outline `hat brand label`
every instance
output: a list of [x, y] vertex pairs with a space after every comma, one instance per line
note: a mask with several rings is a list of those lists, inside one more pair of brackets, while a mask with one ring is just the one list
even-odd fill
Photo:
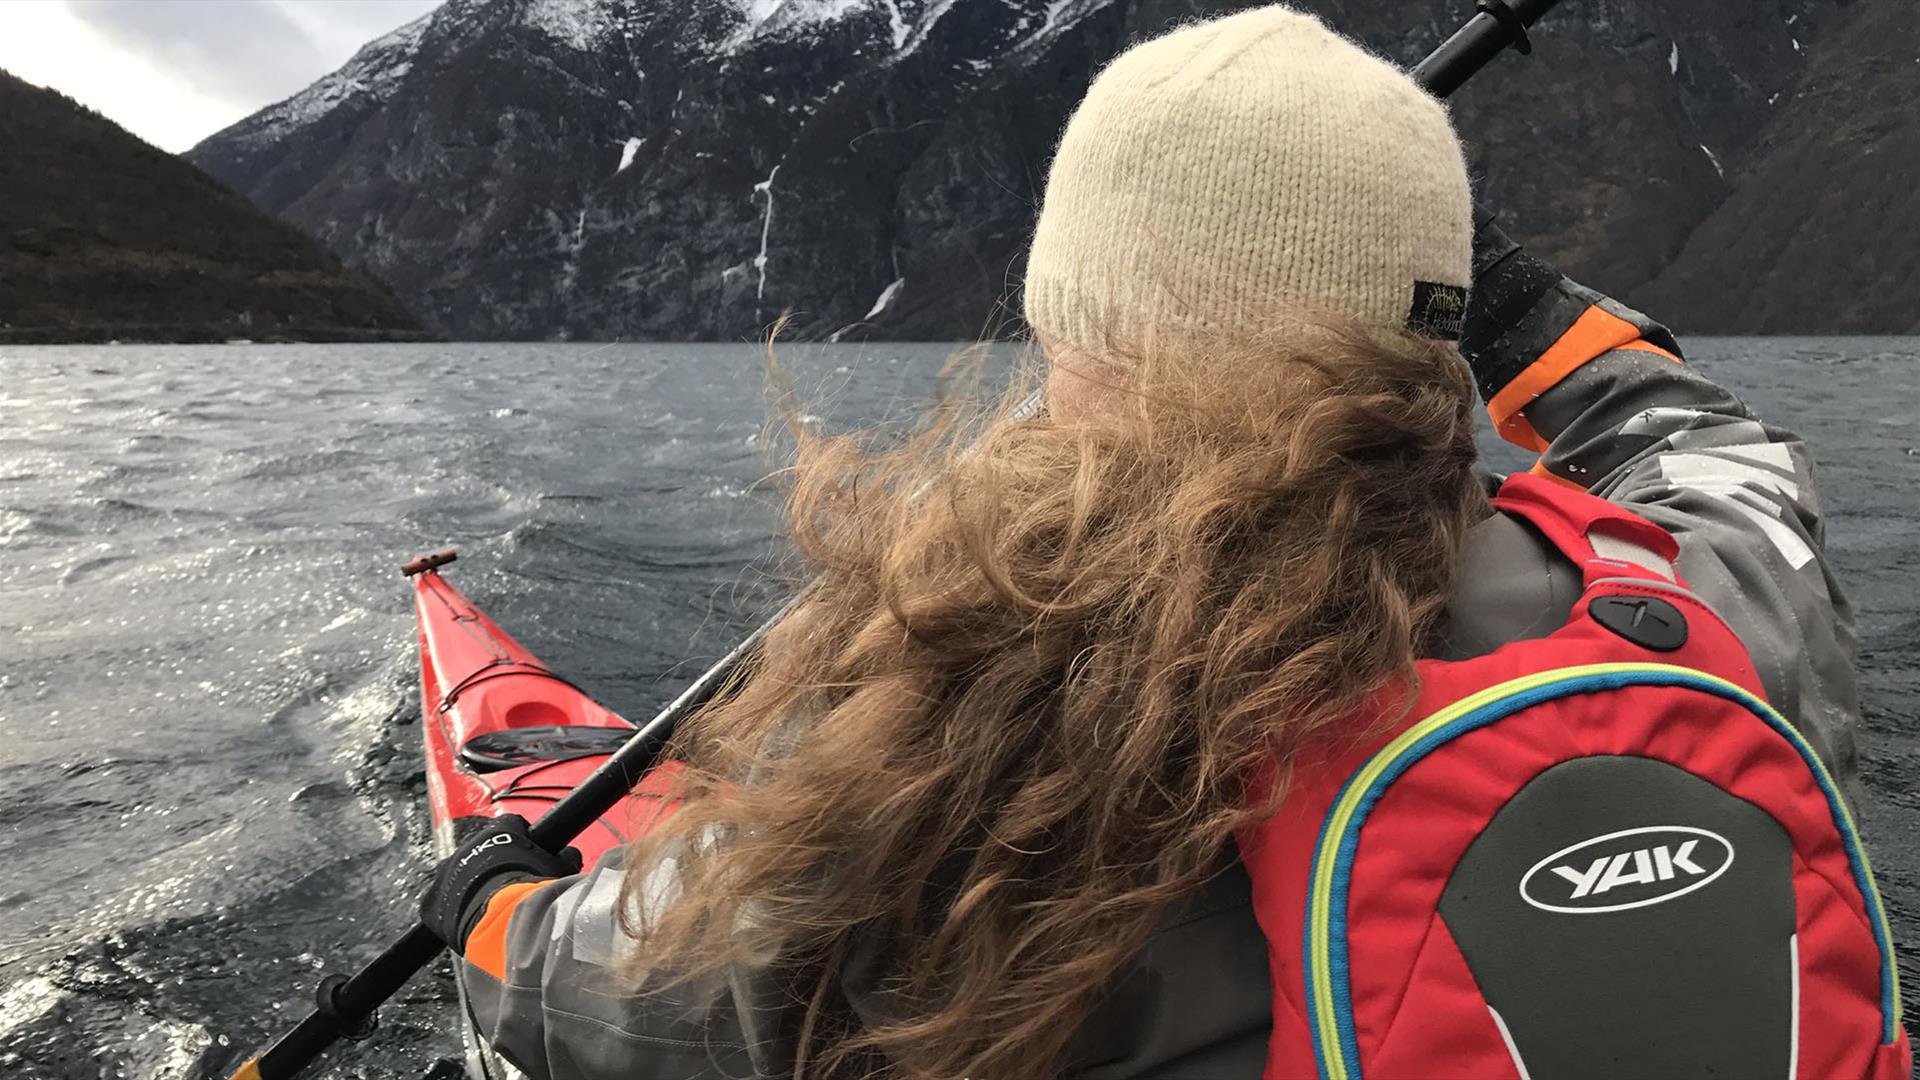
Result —
[[1468, 293], [1465, 287], [1416, 280], [1413, 286], [1412, 302], [1407, 322], [1409, 329], [1418, 334], [1443, 340], [1458, 340], [1462, 332]]

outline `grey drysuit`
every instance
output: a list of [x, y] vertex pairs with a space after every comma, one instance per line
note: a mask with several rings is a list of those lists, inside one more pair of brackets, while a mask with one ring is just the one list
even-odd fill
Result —
[[[1757, 419], [1736, 396], [1683, 365], [1653, 352], [1616, 349], [1595, 356], [1526, 407], [1525, 418], [1548, 445], [1542, 465], [1666, 527], [1679, 538], [1678, 573], [1727, 621], [1748, 647], [1771, 702], [1799, 725], [1853, 800], [1857, 791], [1855, 639], [1852, 617], [1824, 553], [1822, 511], [1809, 452], [1795, 435]], [[588, 873], [542, 886], [517, 903], [508, 925], [505, 984], [469, 964], [462, 967], [477, 1033], [529, 1075], [558, 1080], [772, 1076], [786, 1074], [797, 1007], [779, 969], [748, 967], [706, 986], [642, 996], [623, 986], [614, 968], [630, 942], [617, 930], [613, 906], [624, 875], [618, 851]], [[1258, 1080], [1266, 1060], [1272, 1012], [1267, 950], [1249, 905], [1249, 882], [1237, 863], [1233, 863], [1167, 921], [1077, 1035], [1067, 1075], [1080, 1080]], [[1439, 659], [1465, 658], [1558, 629], [1581, 591], [1581, 574], [1528, 526], [1496, 512], [1473, 529]], [[1652, 342], [1672, 342], [1664, 330], [1578, 286], [1562, 281], [1497, 346], [1521, 353], [1517, 370], [1545, 351], [1593, 304], [1629, 320]], [[858, 957], [842, 975], [847, 1006], [856, 1017], [875, 1017], [882, 1010]], [[654, 869], [657, 887], [671, 875], [671, 865]]]

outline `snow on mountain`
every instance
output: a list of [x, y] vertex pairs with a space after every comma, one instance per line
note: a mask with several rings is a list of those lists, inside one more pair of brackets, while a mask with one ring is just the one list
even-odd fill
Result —
[[[422, 39], [436, 13], [429, 13], [362, 47], [340, 68], [292, 97], [267, 108], [243, 121], [245, 139], [255, 143], [272, 143], [317, 120], [347, 100], [357, 98], [374, 103], [385, 102], [409, 71]], [[599, 0], [580, 0], [591, 5]]]
[[[429, 325], [453, 336], [743, 339], [786, 310], [794, 335], [973, 338], [1005, 311], [1058, 131], [1096, 71], [1128, 42], [1184, 19], [1241, 5], [1220, 0], [451, 0], [425, 18], [369, 44], [333, 75], [196, 146], [190, 159], [386, 279]], [[1825, 0], [1776, 0], [1797, 24], [1742, 18], [1738, 7], [1615, 0], [1605, 5], [1564, 5], [1536, 32], [1537, 56], [1503, 58], [1452, 105], [1485, 193], [1523, 234], [1577, 273], [1631, 298], [1739, 182], [1781, 95], [1792, 91], [1813, 54], [1832, 15]], [[1453, 29], [1453, 19], [1328, 0], [1303, 0], [1382, 55], [1410, 64]]]
[[630, 137], [623, 144], [620, 160], [616, 168], [616, 173], [625, 170], [631, 166], [640, 148], [645, 142], [644, 138]]
[[898, 43], [896, 56], [906, 56], [917, 50], [926, 40], [939, 20], [949, 12], [959, 0], [932, 0], [916, 25], [904, 40]]
[[857, 10], [872, 6], [872, 0], [748, 0], [739, 7], [744, 20], [739, 31], [727, 41], [726, 48], [732, 49], [762, 34], [777, 34], [811, 25], [829, 23], [842, 18]]
[[525, 23], [578, 50], [585, 51], [591, 50], [618, 25], [613, 8], [602, 0], [532, 0], [526, 6], [523, 16]]

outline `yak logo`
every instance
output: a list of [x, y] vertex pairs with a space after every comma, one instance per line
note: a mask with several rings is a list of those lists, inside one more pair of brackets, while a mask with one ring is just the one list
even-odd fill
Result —
[[1661, 903], [1704, 888], [1731, 867], [1735, 849], [1725, 838], [1708, 830], [1686, 826], [1650, 826], [1604, 834], [1561, 849], [1534, 864], [1522, 877], [1518, 891], [1529, 905], [1546, 911], [1571, 914], [1593, 914], [1620, 911]]

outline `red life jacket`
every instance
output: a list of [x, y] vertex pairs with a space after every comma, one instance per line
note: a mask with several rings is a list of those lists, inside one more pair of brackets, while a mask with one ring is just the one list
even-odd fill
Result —
[[1530, 523], [1584, 572], [1584, 592], [1563, 628], [1467, 662], [1421, 661], [1416, 703], [1397, 725], [1298, 765], [1279, 814], [1238, 838], [1272, 968], [1275, 1020], [1265, 1077], [1365, 1078], [1731, 1076], [1908, 1078], [1911, 1068], [1886, 917], [1854, 824], [1830, 775], [1791, 722], [1768, 706], [1749, 655], [1723, 621], [1662, 569], [1678, 554], [1672, 535], [1616, 505], [1522, 474], [1507, 481], [1493, 505]]

